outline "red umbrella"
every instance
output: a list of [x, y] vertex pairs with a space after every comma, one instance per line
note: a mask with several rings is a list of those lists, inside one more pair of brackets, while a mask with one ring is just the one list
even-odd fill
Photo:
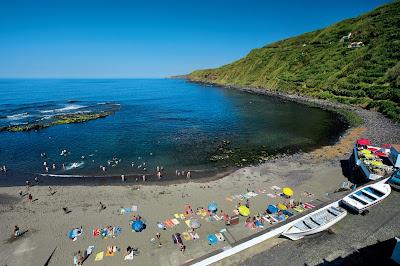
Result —
[[358, 140], [357, 143], [359, 145], [371, 145], [371, 141], [368, 139], [362, 138]]

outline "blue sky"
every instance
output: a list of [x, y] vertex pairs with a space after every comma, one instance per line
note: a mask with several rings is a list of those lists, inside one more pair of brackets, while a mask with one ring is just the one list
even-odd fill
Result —
[[0, 0], [0, 77], [90, 77], [94, 78], [121, 77], [164, 77], [170, 75], [188, 73], [196, 69], [215, 67], [231, 62], [244, 56], [253, 48], [259, 47], [268, 43], [324, 27], [345, 18], [354, 17], [390, 1], [378, 0], [295, 0], [267, 1], [237, 0], [223, 1], [214, 0], [182, 1], [124, 1], [120, 0], [106, 1], [82, 1], [33, 0], [29, 1], [9, 0]]

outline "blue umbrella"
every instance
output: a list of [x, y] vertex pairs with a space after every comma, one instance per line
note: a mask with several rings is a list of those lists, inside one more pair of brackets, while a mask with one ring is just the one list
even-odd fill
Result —
[[277, 213], [279, 209], [274, 205], [268, 205], [267, 210], [272, 214]]
[[143, 231], [144, 225], [143, 221], [139, 220], [135, 220], [131, 225], [132, 230], [134, 230], [136, 232], [140, 232], [142, 229]]
[[214, 245], [217, 244], [218, 240], [216, 236], [213, 234], [209, 234], [207, 238], [210, 245]]
[[213, 212], [217, 211], [218, 207], [217, 203], [213, 202], [212, 202], [208, 204], [208, 210], [212, 212]]

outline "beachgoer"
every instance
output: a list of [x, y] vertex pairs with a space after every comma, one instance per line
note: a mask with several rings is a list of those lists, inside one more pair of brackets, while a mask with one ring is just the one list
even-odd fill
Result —
[[102, 169], [104, 173], [106, 171], [106, 167], [103, 166]]
[[160, 180], [162, 176], [161, 172], [159, 170], [157, 173], [157, 178]]
[[138, 177], [137, 178], [136, 176], [135, 181], [138, 182]]
[[178, 176], [178, 170], [175, 171], [176, 176]]
[[165, 224], [161, 222], [157, 222], [157, 226], [159, 229], [166, 230]]
[[124, 182], [125, 182], [125, 177], [122, 173], [121, 177], [121, 181]]
[[3, 171], [6, 172], [7, 172], [7, 169], [5, 165], [3, 165]]
[[36, 184], [39, 184], [39, 180], [38, 177], [35, 177], [34, 180]]
[[158, 166], [156, 168], [158, 173], [160, 171], [160, 167]]
[[43, 166], [47, 166], [47, 162], [45, 160], [43, 163]]
[[56, 169], [56, 166], [53, 162], [52, 168], [55, 169]]
[[99, 205], [99, 211], [101, 211], [107, 208], [106, 207], [100, 200]]
[[189, 170], [186, 175], [186, 178], [189, 179], [191, 178], [191, 173]]
[[160, 241], [161, 236], [159, 232], [157, 232], [156, 235], [156, 237], [159, 243], [159, 247], [163, 246], [162, 245], [161, 240]]
[[62, 208], [65, 214], [67, 214], [71, 211], [67, 208], [69, 207], [64, 207]]
[[33, 199], [33, 197], [31, 193], [29, 193], [28, 198], [31, 203]]
[[20, 236], [21, 232], [20, 234], [20, 228], [16, 225], [15, 224], [14, 231], [14, 236], [16, 237]]
[[30, 187], [30, 183], [27, 179], [26, 182], [25, 182], [28, 189]]
[[244, 205], [248, 208], [250, 208], [250, 204], [249, 199], [246, 199], [246, 204]]
[[49, 170], [49, 168], [47, 167], [45, 167], [45, 171], [48, 172]]
[[144, 174], [142, 177], [143, 182], [147, 181], [146, 180], [146, 176]]
[[182, 243], [180, 243], [180, 250], [184, 255], [185, 249], [186, 251], [186, 246]]

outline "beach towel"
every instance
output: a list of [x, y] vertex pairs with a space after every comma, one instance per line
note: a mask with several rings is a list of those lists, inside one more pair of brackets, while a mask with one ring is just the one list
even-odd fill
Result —
[[105, 256], [114, 256], [117, 250], [117, 247], [115, 246], [108, 246], [107, 249]]
[[195, 233], [191, 232], [190, 234], [193, 240], [198, 239], [200, 238], [198, 234], [199, 233]]
[[268, 193], [267, 196], [271, 198], [276, 198], [276, 195], [274, 194]]
[[236, 209], [234, 209], [233, 212], [235, 215], [239, 215], [239, 211]]
[[95, 261], [99, 261], [103, 260], [104, 254], [103, 250], [102, 252], [97, 253], [95, 257]]
[[295, 211], [300, 213], [305, 211], [306, 209], [301, 206], [298, 206], [292, 209], [295, 210]]
[[258, 194], [252, 191], [248, 192], [247, 195], [251, 197], [255, 197], [259, 195]]
[[223, 216], [214, 215], [213, 217], [216, 221], [220, 221], [223, 217]]
[[274, 190], [281, 190], [281, 188], [277, 186], [271, 186], [271, 189]]
[[217, 238], [219, 242], [220, 240], [220, 242], [225, 240], [223, 235], [220, 233], [216, 233], [215, 235]]
[[178, 225], [180, 222], [176, 219], [175, 218], [170, 220], [172, 221], [174, 225]]
[[315, 206], [309, 203], [304, 203], [303, 205], [305, 209], [310, 209], [315, 208]]
[[190, 229], [191, 227], [191, 223], [190, 225], [191, 220], [186, 220], [185, 223]]
[[266, 190], [264, 189], [258, 189], [258, 192], [264, 194], [266, 193]]
[[226, 232], [227, 230], [228, 229], [224, 228], [220, 230], [220, 233]]
[[88, 246], [88, 248], [86, 250], [86, 256], [87, 256], [91, 255], [95, 246]]
[[167, 219], [164, 224], [165, 224], [166, 227], [171, 228], [175, 226], [171, 219]]
[[178, 219], [181, 217], [180, 214], [176, 213], [175, 215], [174, 213], [174, 217]]
[[192, 240], [192, 239], [191, 235], [187, 232], [183, 232], [182, 235], [183, 239], [187, 241]]
[[133, 260], [134, 254], [133, 256], [133, 251], [130, 252], [132, 253], [130, 253], [124, 257], [124, 260]]
[[94, 230], [93, 228], [93, 237], [95, 237], [99, 236], [101, 232], [99, 228], [95, 228]]
[[122, 228], [120, 227], [115, 227], [113, 230], [113, 232], [115, 236], [119, 236], [122, 232]]

